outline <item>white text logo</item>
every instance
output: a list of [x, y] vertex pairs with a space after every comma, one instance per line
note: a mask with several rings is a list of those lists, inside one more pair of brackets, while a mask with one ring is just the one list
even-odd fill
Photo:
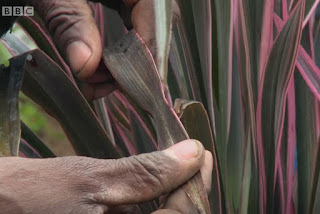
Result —
[[2, 16], [34, 16], [34, 7], [30, 6], [24, 6], [26, 7], [20, 6], [2, 6]]

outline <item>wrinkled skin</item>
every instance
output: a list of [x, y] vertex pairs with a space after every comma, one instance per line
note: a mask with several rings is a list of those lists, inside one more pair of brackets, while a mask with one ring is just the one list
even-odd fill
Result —
[[[72, 70], [83, 83], [82, 91], [86, 98], [90, 100], [99, 98], [105, 96], [116, 89], [114, 82], [110, 73], [102, 69], [97, 69], [101, 61], [102, 53], [101, 40], [98, 28], [92, 15], [92, 12], [85, 0], [26, 0], [29, 4], [34, 5], [35, 9], [46, 23], [46, 26], [52, 37], [55, 43], [67, 60]], [[133, 27], [145, 42], [156, 59], [155, 46], [155, 32], [153, 20], [153, 0], [123, 0], [122, 8], [121, 15], [128, 28]], [[122, 1], [120, 0], [105, 0], [105, 3], [112, 1]], [[174, 3], [174, 12], [176, 13], [177, 7]]]
[[24, 213], [41, 214], [72, 214], [139, 213], [135, 204], [152, 200], [165, 195], [162, 199], [162, 208], [153, 214], [196, 213], [195, 209], [182, 189], [178, 188], [200, 169], [206, 190], [210, 192], [212, 168], [212, 157], [210, 152], [206, 151], [198, 141], [186, 140], [165, 150], [116, 160], [102, 160], [84, 157], [65, 157], [46, 159], [31, 159], [11, 157], [5, 158], [0, 158], [0, 207], [1, 213], [11, 213], [20, 214]]
[[[92, 214], [109, 213], [136, 213], [138, 208], [135, 204], [145, 202], [161, 196], [162, 206], [155, 214], [196, 213], [195, 209], [180, 186], [201, 169], [201, 173], [205, 187], [209, 191], [211, 187], [211, 178], [213, 162], [211, 153], [204, 150], [201, 145], [190, 140], [177, 144], [162, 152], [157, 152], [115, 160], [101, 160], [84, 157], [66, 157], [47, 159], [29, 159], [12, 157], [8, 158], [0, 158], [0, 213], [56, 214], [81, 214], [88, 213]], [[92, 17], [92, 13], [85, 0], [28, 0], [27, 3], [33, 5], [44, 21], [54, 41], [67, 60], [72, 70], [83, 83], [82, 91], [88, 100], [106, 96], [115, 89], [114, 81], [109, 81], [113, 78], [106, 70], [97, 69], [101, 61], [102, 52], [101, 41], [98, 29]], [[156, 59], [154, 43], [154, 23], [152, 23], [152, 0], [124, 0], [123, 2], [129, 14], [121, 14], [125, 17], [131, 17], [129, 23], [144, 40]]]

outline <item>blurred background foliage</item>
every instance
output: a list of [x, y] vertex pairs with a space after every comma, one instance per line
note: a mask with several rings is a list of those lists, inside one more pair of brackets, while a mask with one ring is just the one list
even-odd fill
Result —
[[[29, 98], [20, 92], [19, 97], [19, 108], [21, 120], [40, 138], [41, 138], [52, 151], [59, 156], [63, 156], [74, 155], [74, 152], [66, 136], [60, 126], [58, 122], [52, 117], [47, 114], [35, 103]], [[12, 33], [17, 37], [26, 43], [30, 49], [36, 49], [37, 46], [34, 41], [31, 40], [30, 36], [27, 36], [25, 32], [15, 23], [12, 28]], [[0, 46], [0, 50], [2, 57], [0, 57], [0, 64], [9, 65], [8, 59], [12, 56], [4, 46]]]
[[22, 93], [19, 93], [19, 108], [21, 120], [24, 121], [33, 132], [46, 143], [46, 144], [55, 154], [59, 156], [63, 156], [74, 155], [74, 152], [69, 142], [59, 124], [55, 119], [47, 114], [36, 104], [29, 98]]

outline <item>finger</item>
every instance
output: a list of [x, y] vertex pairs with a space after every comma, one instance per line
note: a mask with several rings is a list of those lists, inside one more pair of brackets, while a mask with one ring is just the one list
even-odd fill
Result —
[[108, 81], [108, 82], [112, 81], [116, 81], [115, 80], [108, 69], [107, 68], [104, 63], [103, 60], [101, 60], [98, 66], [98, 67], [93, 75], [85, 80], [85, 82], [94, 84], [95, 83], [102, 83]]
[[87, 100], [93, 100], [101, 98], [106, 96], [112, 92], [117, 89], [116, 83], [113, 81], [109, 82], [101, 83], [97, 84], [83, 83], [82, 87], [81, 85], [81, 90], [84, 96]]
[[163, 151], [156, 152], [134, 156], [117, 160], [110, 160], [106, 161], [106, 166], [101, 167], [98, 174], [102, 184], [101, 191], [97, 192], [93, 197], [95, 202], [111, 205], [116, 205], [138, 203], [148, 201], [170, 192], [187, 181], [189, 179], [198, 171], [203, 163], [204, 157], [204, 149], [202, 145], [199, 141], [191, 140], [186, 140], [175, 145]]
[[141, 211], [139, 207], [137, 206], [139, 205], [119, 205], [121, 206], [112, 207], [108, 207], [108, 211], [104, 214], [129, 214], [127, 213], [132, 214], [141, 214]]
[[80, 79], [84, 79], [90, 77], [95, 71], [100, 61], [102, 54], [101, 40], [98, 29], [93, 18], [91, 9], [90, 9], [85, 0], [29, 0], [28, 2], [34, 5], [36, 10], [43, 19], [53, 39], [59, 48], [64, 54], [69, 63], [72, 70], [77, 74]]
[[[137, 4], [135, 0], [134, 2], [135, 5], [132, 11], [132, 14], [131, 19], [133, 27], [143, 40], [149, 49], [155, 59], [156, 55], [156, 50], [155, 29], [155, 19], [153, 6], [155, 1], [151, 0], [140, 0]], [[130, 3], [132, 3], [133, 4], [131, 0]]]
[[205, 151], [205, 157], [203, 165], [202, 165], [200, 170], [202, 179], [203, 181], [204, 187], [207, 193], [209, 194], [211, 190], [212, 180], [213, 161], [213, 157], [210, 151]]
[[186, 194], [183, 188], [179, 188], [170, 194], [170, 195], [165, 202], [163, 208], [168, 209], [174, 210], [181, 213], [186, 214], [191, 214], [198, 213], [198, 211], [196, 207], [195, 207], [190, 199]]
[[124, 4], [128, 7], [131, 8], [135, 6], [140, 0], [123, 0]]
[[[190, 199], [186, 194], [183, 188], [179, 188], [170, 194], [166, 199], [165, 203], [163, 207], [167, 209], [170, 209], [178, 211], [185, 214], [191, 213], [189, 214], [197, 213], [197, 209], [194, 206]], [[209, 151], [205, 151], [205, 156], [203, 164], [201, 167], [200, 172], [201, 170], [201, 176], [203, 180], [204, 186], [208, 194], [209, 194], [211, 187], [211, 181], [213, 164], [213, 160], [212, 155]]]
[[[143, 40], [149, 49], [152, 55], [156, 62], [158, 62], [157, 50], [156, 37], [156, 32], [155, 13], [154, 8], [155, 0], [128, 0], [124, 3], [130, 6], [134, 5], [133, 6], [131, 18], [132, 25], [135, 30]], [[175, 0], [171, 0], [172, 8], [173, 20], [180, 16], [180, 12], [179, 7]]]
[[108, 70], [104, 71], [101, 71], [97, 70], [91, 77], [85, 80], [85, 82], [93, 84], [101, 83], [106, 82], [116, 81], [115, 80], [111, 74]]
[[152, 213], [153, 214], [181, 214], [181, 213], [174, 210], [164, 209], [160, 209], [162, 210], [158, 210]]

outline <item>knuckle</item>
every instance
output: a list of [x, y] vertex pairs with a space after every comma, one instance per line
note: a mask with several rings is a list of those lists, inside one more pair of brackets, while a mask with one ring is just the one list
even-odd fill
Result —
[[127, 159], [125, 164], [127, 164], [127, 168], [132, 176], [135, 187], [140, 192], [142, 188], [143, 189], [148, 191], [157, 192], [160, 194], [165, 193], [170, 191], [170, 181], [168, 177], [173, 174], [173, 164], [169, 163], [168, 159], [159, 152], [159, 155], [148, 154], [144, 154], [137, 156], [133, 156]]
[[61, 12], [55, 14], [51, 17], [50, 18], [47, 23], [48, 29], [51, 35], [56, 39], [63, 35], [66, 32], [73, 26], [78, 23], [81, 22], [81, 17], [76, 14], [70, 14], [72, 13], [66, 14], [62, 12]]
[[130, 173], [131, 174], [137, 190], [146, 189], [148, 189], [152, 191], [157, 191], [161, 192], [163, 191], [163, 187], [161, 175], [161, 171], [153, 162], [153, 160], [147, 157], [134, 156], [127, 161], [127, 165]]

